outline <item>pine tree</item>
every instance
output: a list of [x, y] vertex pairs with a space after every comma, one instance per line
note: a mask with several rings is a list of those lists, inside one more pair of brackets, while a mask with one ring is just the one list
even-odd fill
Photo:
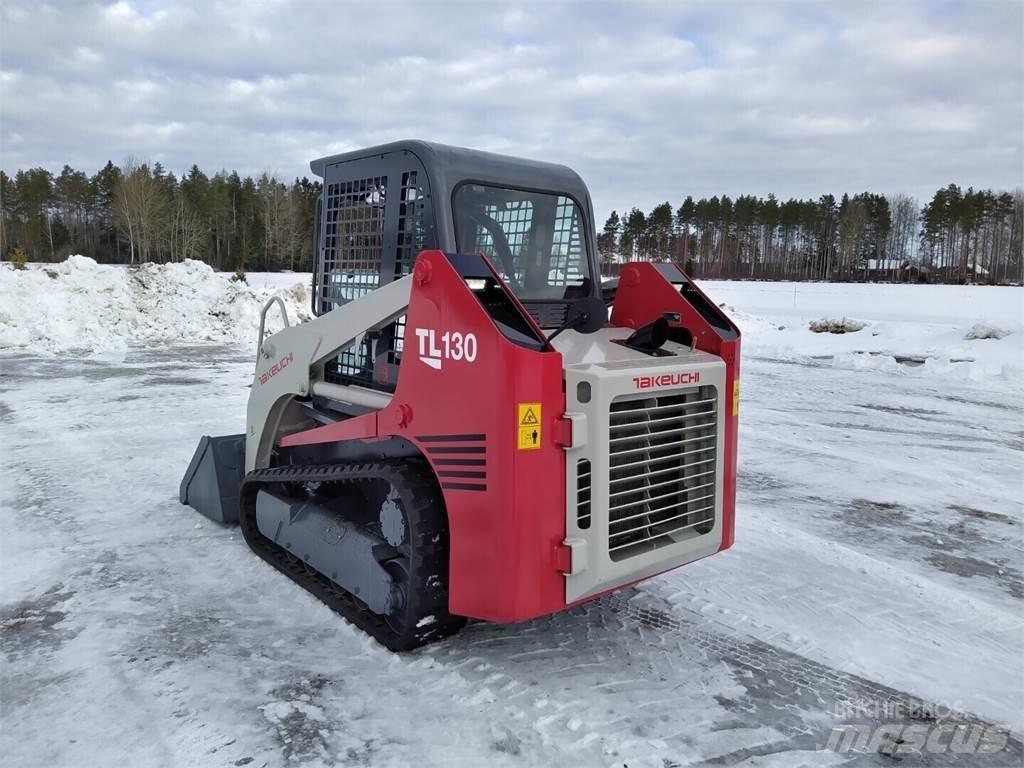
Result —
[[602, 264], [608, 264], [614, 261], [617, 254], [619, 232], [621, 225], [620, 217], [614, 209], [606, 220], [602, 232], [598, 237], [598, 248]]
[[643, 237], [646, 230], [646, 217], [642, 211], [635, 207], [627, 215], [623, 224], [620, 245], [623, 256], [626, 261], [647, 257], [644, 248]]
[[686, 264], [690, 261], [689, 252], [690, 228], [694, 221], [695, 217], [695, 204], [692, 196], [687, 196], [676, 212], [676, 222], [682, 246], [680, 257], [681, 262]]
[[670, 257], [670, 244], [673, 228], [673, 211], [670, 203], [664, 202], [654, 208], [646, 218], [645, 237], [647, 248], [648, 257], [667, 261]]

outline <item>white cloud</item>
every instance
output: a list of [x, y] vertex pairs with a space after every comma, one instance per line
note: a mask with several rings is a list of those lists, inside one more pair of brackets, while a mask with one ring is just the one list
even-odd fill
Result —
[[590, 184], [599, 216], [636, 204], [648, 209], [665, 198], [677, 204], [684, 195], [775, 193], [782, 197], [875, 190], [926, 195], [949, 182], [1000, 187], [1021, 185], [1024, 114], [1021, 3], [1011, 0], [876, 3], [694, 2], [680, 8], [673, 4], [532, 3], [499, 12], [487, 3], [330, 4], [261, 2], [153, 2], [106, 5], [5, 3], [0, 10], [0, 166], [9, 171], [39, 164], [57, 170], [66, 162], [89, 171], [129, 156], [159, 160], [176, 172], [192, 166], [307, 176], [312, 157], [411, 136], [564, 162], [576, 168]]

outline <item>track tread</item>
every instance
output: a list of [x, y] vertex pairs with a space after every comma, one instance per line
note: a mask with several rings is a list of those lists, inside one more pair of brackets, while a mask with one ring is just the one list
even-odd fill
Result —
[[[464, 625], [465, 619], [448, 614], [448, 532], [445, 515], [437, 513], [440, 506], [443, 510], [443, 499], [432, 472], [424, 462], [404, 460], [322, 465], [294, 465], [254, 470], [245, 477], [240, 490], [240, 524], [244, 539], [256, 554], [390, 650], [406, 651], [454, 634]], [[357, 483], [368, 480], [385, 480], [398, 490], [410, 528], [415, 534], [411, 543], [412, 573], [425, 575], [421, 590], [410, 584], [410, 590], [416, 589], [417, 603], [413, 613], [422, 617], [435, 616], [435, 621], [422, 627], [414, 626], [399, 635], [383, 617], [360, 606], [352, 596], [341, 591], [324, 575], [308, 572], [301, 562], [289, 560], [282, 549], [261, 534], [256, 526], [255, 503], [257, 491], [264, 486], [315, 483]]]

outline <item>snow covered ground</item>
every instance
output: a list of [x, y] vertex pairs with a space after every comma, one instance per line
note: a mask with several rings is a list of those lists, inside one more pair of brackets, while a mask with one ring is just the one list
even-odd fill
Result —
[[[1024, 381], [1024, 290], [1015, 287], [879, 284], [788, 283], [704, 281], [700, 285], [718, 301], [740, 310], [737, 319], [745, 333], [745, 351], [797, 362], [824, 360], [837, 367], [862, 369], [871, 368], [901, 375], [912, 375], [956, 381], [981, 380]], [[845, 318], [867, 323], [861, 331], [842, 335], [807, 333], [810, 321]], [[994, 344], [992, 339], [965, 339], [976, 326], [1012, 333]], [[920, 365], [924, 370], [910, 371]]]
[[[903, 756], [902, 764], [1021, 765], [1024, 724], [1024, 433], [1021, 289], [707, 282], [701, 285], [716, 300], [733, 308], [744, 333], [740, 483], [736, 545], [732, 550], [564, 614], [516, 626], [472, 625], [455, 638], [406, 656], [391, 656], [249, 553], [236, 530], [222, 528], [176, 503], [177, 486], [199, 435], [239, 431], [250, 381], [255, 328], [251, 307], [308, 275], [250, 275], [236, 319], [220, 317], [227, 279], [197, 268], [149, 277], [174, 284], [175, 300], [149, 308], [129, 281], [107, 295], [93, 267], [80, 264], [43, 283], [0, 274], [0, 550], [0, 652], [0, 764], [14, 766], [131, 765], [612, 766], [893, 764], [888, 755], [840, 753], [824, 748], [837, 727], [858, 723], [935, 726], [907, 706], [919, 699], [963, 713], [950, 722], [1006, 724], [1015, 733], [996, 755], [942, 753]], [[810, 333], [811, 320], [845, 317], [867, 323], [861, 331], [840, 335]], [[1012, 331], [1002, 339], [964, 340], [977, 323]], [[122, 322], [84, 327], [109, 300]], [[78, 288], [54, 288], [67, 276]], [[218, 312], [197, 318], [205, 302]]]

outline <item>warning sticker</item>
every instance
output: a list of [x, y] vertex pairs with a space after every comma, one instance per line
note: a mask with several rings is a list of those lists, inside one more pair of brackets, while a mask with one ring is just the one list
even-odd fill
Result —
[[517, 417], [517, 446], [519, 450], [532, 450], [541, 448], [541, 403], [519, 403]]
[[732, 397], [732, 416], [739, 416], [740, 404], [740, 380], [737, 378], [734, 382]]

